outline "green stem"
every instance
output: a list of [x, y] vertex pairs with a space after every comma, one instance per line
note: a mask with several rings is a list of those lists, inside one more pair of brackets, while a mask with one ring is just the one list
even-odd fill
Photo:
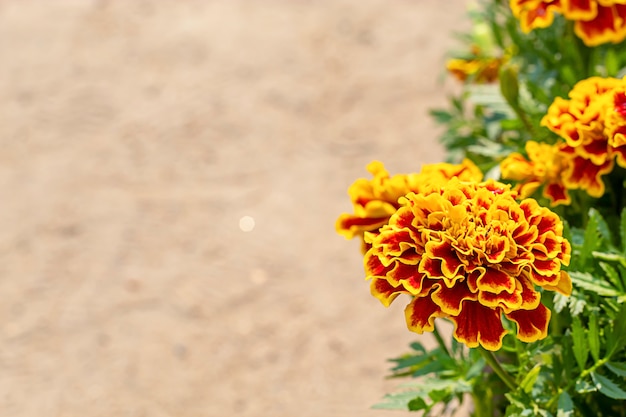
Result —
[[536, 138], [538, 135], [533, 125], [525, 111], [518, 105], [514, 107], [513, 108], [513, 109], [516, 114], [522, 122], [533, 138]]
[[495, 356], [492, 352], [485, 349], [481, 347], [479, 347], [480, 352], [488, 364], [498, 376], [507, 386], [511, 391], [515, 391], [517, 388], [516, 384], [512, 376], [503, 369]]
[[438, 343], [440, 348], [449, 356], [451, 357], [450, 353], [445, 343], [445, 342], [438, 331], [438, 330], [435, 324], [434, 328], [433, 333]]

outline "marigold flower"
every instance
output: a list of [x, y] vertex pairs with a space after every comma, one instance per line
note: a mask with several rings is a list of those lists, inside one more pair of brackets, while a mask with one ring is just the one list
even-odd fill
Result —
[[509, 186], [492, 180], [482, 183], [463, 182], [455, 178], [445, 184], [420, 193], [410, 193], [401, 199], [401, 206], [377, 234], [365, 233], [365, 240], [371, 244], [364, 261], [367, 278], [371, 280], [371, 293], [388, 307], [399, 294], [408, 294], [413, 298], [404, 311], [409, 330], [421, 333], [434, 330], [434, 318], [441, 317], [451, 320], [455, 325], [454, 338], [470, 347], [482, 346], [490, 350], [498, 350], [506, 333], [501, 320], [502, 316], [517, 323], [517, 336], [521, 341], [530, 342], [545, 338], [551, 313], [541, 302], [541, 294], [535, 286], [567, 295], [571, 294], [571, 278], [561, 267], [569, 264], [571, 253], [570, 243], [562, 237], [563, 226], [558, 216], [532, 199], [517, 201]]
[[548, 27], [553, 23], [554, 17], [554, 12], [561, 12], [561, 1], [557, 0], [548, 1], [538, 0], [510, 0], [510, 6], [514, 15], [520, 22], [521, 27], [523, 32], [527, 33], [536, 28], [544, 28]]
[[[592, 9], [597, 9], [592, 18], [578, 19], [571, 19], [564, 13], [566, 18], [576, 21], [574, 28], [574, 32], [588, 46], [596, 46], [605, 43], [621, 43], [626, 37], [626, 6], [622, 2], [606, 0], [597, 2], [589, 1], [591, 6], [597, 3]], [[585, 10], [576, 10], [575, 7], [572, 13], [579, 13], [584, 14]], [[585, 2], [579, 2], [569, 1], [571, 5]]]
[[519, 20], [522, 30], [527, 33], [536, 28], [544, 28], [550, 26], [553, 22], [555, 13], [561, 13], [567, 20], [574, 21], [574, 32], [588, 46], [596, 46], [607, 42], [618, 43], [626, 39], [626, 2], [622, 0], [588, 0], [584, 1], [566, 0], [510, 0], [510, 6], [514, 15]]
[[[570, 99], [556, 98], [541, 121], [542, 124], [564, 139], [565, 143], [558, 146], [559, 157], [564, 168], [561, 180], [567, 189], [583, 189], [592, 197], [601, 197], [606, 189], [601, 177], [613, 170], [616, 155], [619, 165], [626, 163], [626, 147], [619, 143], [620, 137], [616, 135], [621, 131], [619, 125], [619, 114], [611, 116], [620, 105], [616, 104], [616, 89], [625, 84], [623, 79], [592, 77], [577, 83], [568, 95]], [[613, 116], [613, 128], [607, 128], [607, 122]]]
[[543, 196], [549, 199], [552, 205], [569, 204], [571, 200], [564, 182], [564, 173], [568, 171], [571, 158], [567, 158], [563, 150], [563, 144], [552, 145], [530, 141], [526, 143], [527, 160], [521, 153], [513, 153], [501, 162], [500, 166], [502, 178], [517, 181], [516, 190], [520, 198], [530, 197], [537, 189], [544, 185]]
[[420, 173], [390, 175], [381, 162], [373, 161], [367, 166], [367, 170], [375, 177], [369, 180], [364, 178], [358, 179], [349, 187], [348, 191], [354, 210], [353, 214], [343, 213], [337, 220], [335, 226], [338, 233], [349, 239], [357, 236], [362, 237], [365, 231], [375, 232], [383, 225], [387, 223], [389, 218], [400, 206], [398, 199], [410, 192], [419, 192], [430, 185], [445, 182], [454, 177], [467, 181], [478, 181], [482, 180], [483, 175], [479, 168], [468, 159], [466, 159], [460, 164], [440, 163], [424, 165]]
[[616, 157], [617, 163], [622, 167], [626, 167], [626, 86], [626, 82], [618, 88], [614, 89], [610, 97], [610, 101], [606, 108], [605, 123], [605, 135], [608, 139], [608, 145]]
[[491, 83], [497, 81], [500, 67], [501, 67], [503, 60], [500, 58], [486, 58], [464, 59], [457, 58], [449, 60], [446, 64], [447, 70], [456, 78], [460, 81], [465, 81], [469, 79], [476, 84]]

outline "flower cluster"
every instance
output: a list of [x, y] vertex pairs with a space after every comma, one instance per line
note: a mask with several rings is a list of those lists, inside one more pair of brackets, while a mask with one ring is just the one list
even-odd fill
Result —
[[[388, 221], [392, 214], [400, 207], [399, 198], [410, 192], [418, 192], [432, 185], [438, 185], [446, 182], [453, 177], [466, 181], [480, 181], [483, 175], [479, 168], [467, 158], [460, 164], [439, 163], [425, 165], [419, 173], [390, 175], [381, 162], [373, 161], [367, 166], [367, 170], [373, 175], [373, 179], [362, 178], [357, 180], [349, 187], [348, 191], [354, 210], [353, 214], [344, 213], [337, 220], [335, 226], [338, 233], [349, 239], [356, 237], [363, 237], [364, 232], [375, 232]], [[369, 247], [364, 244], [364, 252]]]
[[624, 134], [626, 130], [626, 79], [591, 77], [576, 84], [569, 94], [569, 99], [556, 98], [541, 123], [559, 136], [561, 140], [553, 145], [529, 141], [526, 145], [528, 160], [518, 153], [513, 153], [501, 163], [502, 178], [518, 181], [518, 190], [522, 197], [529, 196], [541, 185], [545, 185], [543, 193], [554, 205], [571, 203], [567, 189], [583, 189], [593, 197], [601, 197], [606, 190], [602, 177], [612, 171], [616, 160], [621, 167], [626, 167], [626, 143]]
[[434, 318], [446, 317], [455, 324], [454, 337], [471, 348], [480, 345], [489, 350], [498, 350], [506, 333], [501, 321], [502, 315], [517, 324], [517, 338], [528, 343], [546, 337], [550, 312], [541, 302], [541, 296], [535, 285], [568, 295], [571, 290], [571, 280], [561, 267], [569, 263], [571, 247], [562, 235], [563, 226], [558, 216], [532, 199], [525, 199], [519, 204], [509, 186], [491, 180], [483, 183], [461, 181], [455, 177], [443, 185], [429, 187], [420, 193], [409, 193], [400, 200], [401, 206], [377, 234], [365, 233], [365, 239], [371, 246], [365, 255], [366, 276], [371, 282], [371, 293], [387, 306], [400, 294], [408, 294], [413, 297], [406, 309], [406, 318], [409, 329], [418, 333], [434, 330]]
[[[626, 416], [626, 147], [626, 48], [616, 44], [626, 39], [626, 0], [483, 0], [469, 10], [473, 28], [461, 38], [466, 45], [445, 65], [449, 74], [463, 81], [462, 91], [450, 99], [449, 107], [430, 112], [445, 129], [440, 141], [452, 162], [466, 158], [460, 165], [436, 164], [425, 166], [420, 173], [390, 176], [379, 161], [367, 166], [374, 178], [357, 180], [349, 189], [354, 212], [339, 216], [335, 229], [347, 238], [361, 238], [365, 272], [371, 294], [387, 307], [401, 297], [408, 329], [417, 333], [432, 332], [437, 346], [431, 349], [418, 341], [411, 344], [411, 350], [394, 359], [393, 376], [421, 378], [418, 384], [407, 384], [400, 393], [389, 395], [375, 407], [409, 409], [430, 417], [436, 413], [457, 414], [457, 405], [470, 393], [472, 416]], [[437, 323], [443, 319], [453, 325], [451, 340], [441, 336]]]
[[626, 0], [588, 0], [584, 1], [564, 0], [510, 0], [510, 5], [515, 17], [519, 19], [523, 31], [527, 33], [536, 28], [544, 28], [550, 26], [553, 22], [555, 13], [562, 14], [566, 19], [574, 22], [574, 32], [588, 46], [596, 46], [608, 42], [619, 43], [626, 38]]

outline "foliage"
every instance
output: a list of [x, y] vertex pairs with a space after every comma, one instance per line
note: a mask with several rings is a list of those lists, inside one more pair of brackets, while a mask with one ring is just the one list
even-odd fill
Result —
[[[626, 7], [610, 1], [588, 2], [596, 7], [578, 11], [576, 2], [482, 0], [470, 13], [472, 31], [458, 35], [463, 49], [452, 57], [447, 70], [464, 83], [462, 93], [450, 99], [447, 108], [431, 110], [431, 115], [445, 128], [441, 137], [450, 164], [464, 162], [457, 173], [448, 165], [440, 170], [443, 183], [456, 176], [463, 181], [476, 181], [475, 174], [460, 178], [472, 163], [489, 178], [508, 183], [521, 198], [531, 197], [558, 214], [563, 224], [562, 236], [571, 246], [571, 262], [562, 261], [573, 288], [552, 293], [541, 287], [541, 301], [552, 312], [547, 336], [528, 342], [516, 337], [520, 324], [502, 319], [506, 334], [495, 352], [457, 337], [456, 327], [454, 337], [447, 341], [432, 327], [438, 346], [429, 350], [417, 341], [406, 354], [392, 360], [391, 377], [408, 380], [397, 393], [387, 395], [375, 408], [420, 411], [426, 416], [452, 413], [471, 397], [473, 416], [626, 416], [626, 156], [626, 77], [626, 52], [621, 39], [626, 36]], [[404, 267], [421, 263], [409, 273], [421, 276], [427, 252], [417, 259], [415, 251], [429, 246], [428, 242], [415, 249], [406, 238], [394, 250], [390, 244], [402, 234], [414, 233], [400, 223], [407, 218], [409, 201], [435, 201], [424, 189], [424, 177], [408, 175], [392, 177], [380, 168], [374, 181], [359, 180], [351, 191], [357, 214], [345, 218], [360, 228], [338, 228], [341, 234], [363, 237], [368, 278], [373, 279], [372, 292], [387, 306], [400, 292], [418, 297], [419, 283], [409, 288]], [[583, 99], [584, 110], [571, 110], [580, 96], [572, 93], [594, 77], [610, 80], [616, 87], [592, 89]], [[569, 155], [560, 171], [556, 160], [539, 161], [547, 155], [531, 155], [533, 149], [553, 149], [556, 155]], [[615, 25], [586, 33], [600, 13], [614, 13]], [[581, 149], [601, 142], [604, 154], [583, 154]], [[568, 180], [567, 175], [583, 178], [590, 169], [599, 168], [589, 182]], [[393, 198], [388, 198], [383, 216], [379, 207], [393, 181]], [[593, 106], [599, 102], [594, 118], [586, 119], [583, 113]], [[567, 194], [558, 199], [549, 187], [555, 186]], [[567, 134], [564, 119], [577, 127]], [[529, 143], [546, 144], [553, 148], [531, 147]], [[405, 264], [394, 263], [402, 251]], [[430, 322], [423, 322], [418, 332], [428, 329]], [[428, 298], [434, 293], [429, 290], [419, 295]], [[440, 239], [440, 234], [431, 234], [426, 239]], [[554, 120], [548, 117], [556, 111], [561, 111]], [[445, 263], [445, 256], [430, 256]], [[460, 282], [471, 278], [471, 269]], [[436, 317], [451, 318], [440, 311]], [[545, 174], [549, 167], [557, 176]], [[437, 182], [432, 189], [445, 188]], [[554, 228], [560, 240], [560, 226]], [[394, 276], [385, 282], [379, 277]]]

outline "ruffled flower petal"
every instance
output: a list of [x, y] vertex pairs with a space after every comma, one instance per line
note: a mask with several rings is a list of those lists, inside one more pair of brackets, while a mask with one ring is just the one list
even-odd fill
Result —
[[397, 286], [393, 286], [388, 280], [377, 278], [373, 278], [370, 286], [370, 290], [372, 295], [380, 301], [384, 306], [388, 307], [395, 300], [397, 296], [403, 293], [408, 293], [401, 285]]
[[[500, 166], [503, 179], [518, 181], [516, 188], [521, 198], [531, 197], [543, 184], [543, 195], [549, 199], [553, 205], [567, 204], [571, 201], [563, 180], [563, 175], [570, 169], [571, 157], [562, 151], [564, 144], [560, 143], [552, 145], [530, 141], [525, 144], [529, 160], [519, 153], [512, 154], [502, 161]], [[576, 130], [558, 129], [569, 132], [569, 137], [579, 138]]]
[[510, 0], [510, 6], [514, 14], [520, 21], [521, 27], [524, 32], [527, 33], [536, 28], [544, 28], [549, 26], [553, 23], [554, 17], [554, 13], [561, 11], [560, 1], [522, 0]]
[[444, 285], [435, 284], [436, 289], [431, 293], [432, 300], [439, 306], [443, 313], [452, 316], [460, 314], [462, 307], [462, 302], [466, 300], [476, 301], [478, 297], [476, 293], [471, 291], [467, 286], [461, 285], [456, 285], [450, 288]]
[[412, 302], [409, 303], [405, 309], [405, 316], [407, 325], [410, 330], [420, 334], [424, 332], [430, 332], [434, 330], [434, 322], [435, 318], [444, 316], [444, 314], [439, 306], [429, 297], [422, 297], [418, 298], [414, 298]]
[[567, 272], [561, 270], [560, 275], [558, 282], [553, 286], [549, 285], [543, 286], [547, 290], [554, 291], [566, 296], [570, 296], [573, 288], [571, 278]]
[[[521, 182], [518, 187], [523, 188], [526, 183], [534, 184], [538, 181], [545, 184], [544, 195], [551, 199], [553, 204], [566, 203], [570, 200], [567, 190], [576, 189], [585, 190], [590, 196], [598, 198], [604, 194], [605, 188], [603, 177], [612, 171], [616, 163], [626, 168], [626, 79], [591, 77], [577, 83], [568, 94], [569, 99], [556, 98], [540, 122], [562, 138], [566, 142], [554, 145], [560, 162], [556, 164], [529, 154], [530, 161], [523, 160], [517, 155], [507, 158], [503, 164], [503, 177]], [[626, 28], [626, 5], [610, 5], [617, 11], [624, 9], [625, 13], [617, 21]], [[607, 8], [608, 1], [598, 6], [598, 13]], [[544, 175], [549, 170], [545, 167], [551, 167], [551, 175]], [[537, 167], [536, 172], [530, 170]]]
[[346, 213], [341, 214], [335, 223], [335, 228], [338, 233], [348, 239], [360, 236], [363, 240], [364, 253], [370, 247], [363, 237], [366, 232], [376, 233], [402, 205], [400, 199], [409, 193], [414, 192], [420, 193], [435, 188], [453, 178], [458, 178], [464, 181], [478, 181], [482, 180], [483, 175], [479, 168], [469, 159], [465, 159], [461, 164], [442, 163], [425, 165], [420, 173], [390, 175], [381, 162], [373, 161], [367, 166], [367, 170], [373, 175], [372, 179], [359, 178], [349, 187], [348, 191], [353, 207], [353, 214]]
[[425, 251], [426, 257], [423, 256], [422, 259], [440, 260], [442, 262], [434, 263], [430, 263], [427, 269], [425, 267], [424, 271], [429, 278], [445, 278], [447, 283], [455, 278], [460, 277], [459, 272], [464, 265], [464, 264], [459, 258], [456, 251], [454, 249], [448, 242], [442, 241], [444, 242], [428, 241], [425, 246]]
[[501, 348], [503, 339], [506, 334], [506, 330], [502, 326], [500, 310], [483, 306], [478, 303], [464, 302], [461, 312], [456, 316], [450, 317], [455, 326], [453, 335], [459, 341], [471, 348], [478, 347], [479, 345], [488, 350], [495, 351]]
[[521, 29], [527, 33], [534, 29], [548, 27], [554, 22], [554, 13], [560, 13], [568, 20], [575, 22], [574, 27], [574, 32], [588, 46], [596, 46], [607, 42], [620, 43], [626, 36], [626, 26], [625, 22], [626, 8], [623, 1], [603, 0], [510, 0], [510, 6], [514, 15], [520, 22]]
[[[371, 246], [365, 256], [366, 277], [371, 280], [372, 294], [388, 306], [401, 292], [410, 295], [412, 300], [406, 310], [407, 326], [418, 333], [432, 330], [435, 317], [444, 317], [455, 323], [455, 338], [471, 347], [481, 345], [487, 349], [496, 350], [500, 348], [505, 332], [501, 322], [502, 317], [520, 310], [527, 312], [537, 311], [541, 298], [536, 286], [564, 293], [568, 291], [569, 276], [561, 271], [569, 261], [571, 247], [562, 236], [563, 226], [559, 217], [532, 199], [516, 201], [516, 194], [508, 186], [491, 180], [483, 183], [462, 182], [455, 178], [422, 194], [410, 193], [400, 199], [402, 206], [377, 233], [365, 233], [365, 239]], [[527, 323], [538, 323], [535, 312], [524, 324], [523, 330], [528, 328]]]
[[607, 7], [598, 6], [596, 16], [590, 20], [577, 20], [574, 29], [577, 36], [582, 39], [587, 46], [595, 46], [610, 42], [617, 43], [623, 41], [626, 36], [626, 27], [624, 24], [624, 17], [626, 17], [626, 8], [622, 5], [615, 5]]
[[549, 309], [542, 304], [539, 304], [536, 309], [530, 310], [517, 310], [506, 314], [507, 318], [508, 318], [516, 323], [518, 327], [517, 336], [521, 341], [528, 342], [532, 342], [543, 339], [547, 336], [547, 331], [551, 313]]

